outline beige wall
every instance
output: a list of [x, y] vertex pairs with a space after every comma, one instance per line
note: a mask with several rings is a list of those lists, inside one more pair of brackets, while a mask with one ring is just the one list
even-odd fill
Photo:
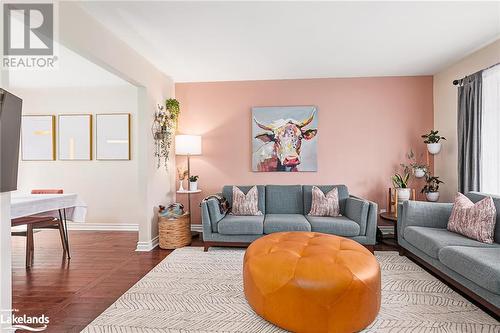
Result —
[[468, 56], [444, 70], [438, 73], [434, 77], [434, 128], [440, 131], [441, 135], [446, 137], [448, 141], [444, 141], [443, 149], [440, 154], [435, 157], [435, 172], [445, 183], [441, 188], [441, 201], [451, 201], [458, 188], [457, 164], [458, 162], [457, 122], [457, 87], [452, 84], [453, 80], [458, 79], [500, 62], [500, 38], [494, 42]]
[[137, 104], [138, 95], [137, 88], [129, 84], [121, 86], [33, 88], [29, 89], [12, 87], [10, 91], [23, 99], [23, 114], [40, 114], [44, 115], [73, 114], [92, 114], [95, 128], [95, 115], [99, 113], [131, 113], [131, 161], [109, 161], [95, 160], [95, 129], [93, 136], [93, 160], [86, 161], [19, 161], [18, 191], [27, 192], [34, 188], [61, 188], [70, 193], [77, 193], [88, 206], [88, 212], [84, 228], [91, 228], [97, 224], [101, 227], [118, 224], [130, 229], [138, 229], [138, 225], [144, 213], [139, 203], [141, 199], [139, 195], [139, 172], [137, 129]]

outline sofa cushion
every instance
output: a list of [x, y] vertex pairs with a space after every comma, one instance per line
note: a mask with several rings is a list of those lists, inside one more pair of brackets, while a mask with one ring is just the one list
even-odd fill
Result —
[[443, 248], [439, 253], [439, 258], [440, 262], [464, 277], [495, 294], [500, 295], [500, 245], [490, 248], [480, 248], [461, 246], [451, 246]]
[[475, 203], [483, 199], [487, 196], [488, 196], [492, 197], [496, 210], [496, 224], [494, 234], [494, 242], [500, 244], [500, 196], [496, 196], [477, 192], [470, 192], [465, 195], [471, 200], [471, 201]]
[[[264, 214], [266, 213], [265, 206], [265, 186], [263, 185], [257, 185], [258, 197], [258, 209]], [[233, 202], [232, 193], [233, 189], [233, 185], [229, 185], [225, 185], [222, 190], [222, 194], [228, 201], [231, 206], [232, 206]], [[248, 186], [244, 186], [234, 185], [238, 187], [244, 194], [247, 194], [248, 192], [254, 185]]]
[[417, 248], [433, 258], [438, 259], [439, 251], [446, 246], [459, 246], [482, 247], [493, 247], [494, 245], [487, 244], [479, 242], [449, 231], [445, 229], [411, 226], [404, 229], [404, 239]]
[[242, 216], [226, 215], [223, 219], [219, 221], [217, 225], [218, 233], [222, 234], [231, 235], [254, 235], [263, 234], [263, 228], [264, 216]]
[[311, 231], [311, 226], [305, 217], [301, 214], [266, 214], [264, 221], [264, 233], [268, 234], [276, 232], [289, 231]]
[[[314, 185], [317, 187], [325, 194], [329, 192], [336, 187], [338, 191], [338, 195], [340, 210], [340, 214], [344, 215], [345, 209], [346, 200], [349, 196], [347, 186], [343, 185]], [[303, 203], [304, 209], [303, 214], [308, 215], [311, 209], [312, 197], [312, 189], [313, 185], [303, 185]]]
[[302, 185], [266, 185], [266, 213], [271, 214], [302, 214], [303, 212]]
[[352, 220], [348, 218], [343, 216], [335, 217], [328, 217], [306, 216], [306, 218], [309, 222], [311, 226], [311, 230], [314, 232], [324, 233], [350, 237], [354, 236], [358, 236], [360, 233], [360, 225]]

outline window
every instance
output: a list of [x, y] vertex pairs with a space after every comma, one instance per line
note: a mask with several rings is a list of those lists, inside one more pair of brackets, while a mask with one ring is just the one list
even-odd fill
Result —
[[498, 65], [484, 71], [483, 70], [482, 102], [482, 135], [481, 187], [481, 191], [486, 193], [500, 195], [500, 65]]

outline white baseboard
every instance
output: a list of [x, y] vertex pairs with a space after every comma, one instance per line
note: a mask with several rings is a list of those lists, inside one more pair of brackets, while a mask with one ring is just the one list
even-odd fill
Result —
[[378, 226], [382, 233], [383, 234], [392, 234], [394, 231], [394, 227], [392, 226]]
[[152, 250], [158, 246], [159, 244], [159, 236], [156, 236], [156, 237], [149, 241], [143, 242], [137, 242], [137, 246], [136, 251], [141, 252], [147, 252]]
[[138, 224], [106, 224], [88, 223], [68, 222], [68, 230], [89, 231], [134, 231], [138, 232], [139, 228]]
[[203, 232], [203, 228], [202, 224], [192, 224], [191, 227], [191, 231], [198, 232]]

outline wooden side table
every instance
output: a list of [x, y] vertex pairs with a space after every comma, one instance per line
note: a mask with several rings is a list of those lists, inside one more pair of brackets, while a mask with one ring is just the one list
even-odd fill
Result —
[[394, 213], [388, 212], [384, 212], [379, 214], [380, 218], [389, 221], [394, 224], [394, 236], [397, 242], [398, 233], [397, 235], [397, 215]]
[[192, 239], [191, 237], [190, 222], [190, 213], [185, 213], [185, 214], [175, 219], [171, 219], [164, 217], [160, 216], [158, 224], [159, 230], [159, 244], [160, 248], [165, 249], [174, 249], [186, 246], [190, 244]]

